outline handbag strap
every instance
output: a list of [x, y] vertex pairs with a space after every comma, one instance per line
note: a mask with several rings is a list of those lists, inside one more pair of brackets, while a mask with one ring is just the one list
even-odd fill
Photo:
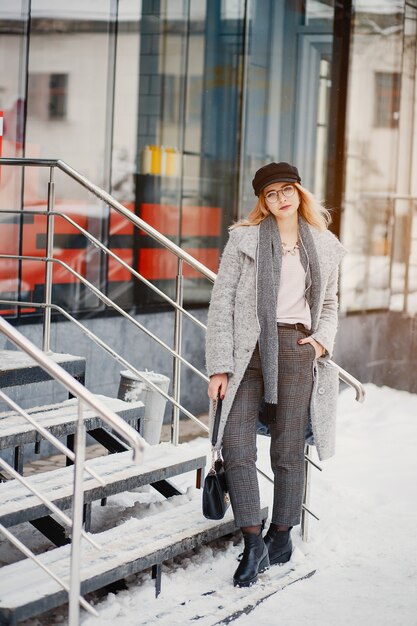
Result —
[[219, 393], [216, 401], [216, 405], [214, 421], [211, 442], [213, 447], [216, 445], [218, 436], [222, 406], [222, 401], [220, 395]]

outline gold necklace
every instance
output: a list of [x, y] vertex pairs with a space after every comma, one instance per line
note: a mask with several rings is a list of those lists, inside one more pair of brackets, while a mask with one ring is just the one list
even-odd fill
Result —
[[285, 242], [282, 242], [282, 253], [284, 256], [288, 254], [290, 254], [294, 257], [296, 253], [299, 248], [299, 242], [297, 241], [293, 247], [289, 248]]

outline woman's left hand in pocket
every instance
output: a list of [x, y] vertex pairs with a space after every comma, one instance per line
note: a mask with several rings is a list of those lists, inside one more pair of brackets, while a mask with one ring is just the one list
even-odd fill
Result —
[[323, 346], [321, 344], [311, 337], [308, 337], [298, 340], [298, 342], [300, 345], [304, 344], [309, 343], [313, 346], [315, 350], [316, 358], [318, 358], [324, 355], [325, 354], [325, 350]]

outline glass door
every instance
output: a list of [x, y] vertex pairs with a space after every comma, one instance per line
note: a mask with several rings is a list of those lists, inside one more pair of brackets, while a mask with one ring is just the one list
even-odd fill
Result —
[[[4, 0], [0, 5], [0, 157], [22, 157], [24, 152], [24, 135], [26, 90], [25, 92], [28, 39], [29, 0]], [[14, 215], [8, 211], [20, 211], [22, 203], [23, 172], [21, 168], [13, 167], [0, 167], [0, 205], [1, 253], [15, 255], [20, 254], [19, 242], [20, 238], [21, 220], [19, 215]], [[0, 299], [7, 300], [27, 299], [28, 294], [25, 283], [20, 284], [21, 263], [14, 260], [0, 259]], [[17, 315], [18, 308], [0, 304], [0, 313], [10, 315]], [[33, 180], [35, 171], [28, 169], [25, 179], [28, 186]]]
[[[232, 223], [237, 199], [241, 82], [245, 1], [227, 2], [220, 0], [197, 0], [154, 3], [143, 0], [140, 42], [137, 165], [135, 180], [135, 212], [215, 272], [228, 227]], [[136, 261], [139, 271], [163, 291], [173, 296], [177, 269], [177, 258], [142, 233], [138, 234], [135, 244]], [[212, 285], [185, 264], [184, 269], [184, 298], [187, 304], [207, 304]], [[161, 303], [152, 291], [138, 284], [134, 301], [141, 306]]]
[[[404, 6], [402, 2], [382, 1], [376, 5], [358, 0], [354, 3], [350, 58], [347, 109], [344, 199], [344, 208], [341, 227], [341, 237], [349, 252], [343, 263], [341, 277], [341, 308], [347, 312], [402, 308], [405, 266], [408, 255], [406, 247], [409, 203], [396, 196], [409, 194], [410, 172], [409, 151], [406, 147], [410, 137], [409, 117], [402, 116], [403, 132], [400, 136], [400, 105], [403, 90]], [[415, 49], [415, 33], [407, 41]], [[414, 106], [414, 97], [409, 93], [410, 98], [407, 107]], [[415, 68], [409, 67], [414, 80]], [[404, 162], [403, 168], [399, 168], [399, 159]]]
[[240, 216], [247, 214], [255, 204], [251, 183], [255, 170], [270, 161], [288, 161], [297, 165], [304, 185], [315, 193], [319, 200], [325, 201], [328, 154], [329, 104], [332, 96], [331, 80], [334, 11], [333, 2], [271, 2], [254, 0], [248, 4], [249, 8], [246, 19], [247, 47], [248, 53], [245, 57], [244, 112], [243, 139], [241, 149]]

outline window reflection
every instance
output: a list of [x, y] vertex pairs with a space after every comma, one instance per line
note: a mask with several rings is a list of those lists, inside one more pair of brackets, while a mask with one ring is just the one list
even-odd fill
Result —
[[[152, 14], [150, 5], [143, 4], [141, 24], [139, 106], [138, 123], [138, 150], [139, 164], [136, 182], [135, 212], [213, 270], [218, 267], [219, 249], [224, 245], [220, 235], [225, 235], [225, 226], [231, 223], [237, 199], [235, 165], [238, 157], [239, 91], [242, 45], [244, 1], [221, 3], [194, 0], [190, 2], [162, 2], [159, 14]], [[170, 294], [174, 294], [174, 280], [177, 269], [177, 260], [143, 235], [139, 234], [136, 244], [139, 270]], [[184, 298], [187, 303], [207, 302], [211, 286], [186, 265], [185, 270]], [[154, 301], [154, 296], [139, 286], [134, 300], [141, 304]]]
[[[1, 2], [0, 10], [0, 154], [4, 157], [21, 157], [23, 153], [24, 129], [24, 111], [27, 33], [28, 29], [28, 3], [23, 0], [9, 1]], [[21, 205], [22, 189], [22, 173], [20, 168], [10, 168], [2, 167], [0, 171], [0, 208], [1, 250], [3, 254], [15, 255], [19, 253], [19, 237], [20, 217], [6, 211], [19, 211]], [[19, 282], [19, 262], [11, 259], [0, 259], [0, 298], [4, 300], [16, 300], [27, 295], [25, 285]], [[14, 315], [19, 311], [13, 306], [1, 304], [0, 311], [4, 314]], [[27, 186], [33, 185], [33, 172], [27, 172]]]
[[[215, 271], [227, 236], [227, 226], [252, 208], [254, 200], [251, 182], [254, 171], [269, 160], [296, 161], [304, 183], [322, 200], [330, 196], [335, 132], [343, 122], [330, 114], [339, 86], [331, 84], [340, 62], [333, 58], [335, 3], [331, 0], [307, 0], [303, 2], [275, 2], [271, 0], [170, 0], [133, 2], [129, 0], [98, 0], [69, 4], [63, 0], [32, 0], [29, 21], [29, 1], [4, 1], [0, 7], [0, 31], [0, 109], [4, 118], [3, 156], [60, 157], [111, 193], [127, 207]], [[340, 301], [345, 311], [381, 308], [411, 310], [417, 289], [417, 238], [413, 235], [416, 191], [414, 186], [414, 132], [410, 132], [414, 111], [416, 10], [410, 3], [355, 1], [349, 69], [346, 155], [337, 154], [334, 164], [344, 171], [342, 239], [351, 253], [343, 264]], [[172, 296], [178, 261], [66, 177], [57, 174], [56, 207], [69, 212], [72, 218]], [[161, 304], [113, 259], [107, 259], [72, 228], [57, 218], [56, 255], [126, 308]], [[48, 171], [27, 167], [23, 193], [20, 169], [3, 167], [0, 180], [0, 207], [7, 251], [18, 252], [19, 219], [5, 212], [9, 207], [33, 210], [46, 208]], [[101, 308], [95, 299], [90, 299], [62, 270], [56, 274], [56, 301], [80, 310]], [[44, 255], [44, 217], [28, 216], [23, 225], [23, 250], [36, 256]], [[21, 276], [21, 297], [43, 298], [43, 271], [23, 262]], [[207, 304], [211, 286], [186, 268], [185, 301]], [[18, 295], [18, 262], [1, 260], [2, 291], [6, 294]], [[29, 68], [25, 66], [29, 29], [30, 33]]]
[[391, 281], [399, 270], [397, 263], [401, 263], [393, 246], [393, 227], [395, 221], [396, 237], [402, 239], [400, 222], [394, 219], [399, 142], [399, 108], [401, 85], [399, 70], [402, 64], [404, 16], [400, 4], [386, 1], [374, 6], [365, 2], [358, 2], [355, 9], [349, 73], [345, 195], [342, 234], [343, 241], [350, 253], [344, 261], [341, 286], [342, 306], [345, 311], [389, 308], [391, 303]]
[[315, 192], [321, 200], [325, 200], [327, 161], [327, 147], [329, 127], [329, 106], [331, 94], [331, 81], [334, 3], [312, 1], [304, 3], [268, 2], [252, 2], [247, 24], [250, 54], [245, 60], [247, 67], [245, 79], [244, 106], [245, 118], [240, 211], [243, 216], [253, 207], [254, 199], [251, 181], [255, 170], [269, 161], [287, 161], [297, 163], [304, 184]]
[[400, 72], [379, 72], [378, 70], [375, 74], [375, 103], [374, 126], [379, 127], [394, 128], [398, 127], [400, 98]]
[[334, 0], [305, 0], [305, 24], [310, 25], [314, 22], [333, 20], [334, 14]]
[[[31, 0], [31, 30], [28, 75], [26, 135], [25, 154], [29, 157], [59, 157], [105, 189], [109, 188], [108, 175], [110, 163], [112, 100], [109, 94], [112, 89], [112, 60], [116, 3], [110, 0], [69, 5], [65, 0]], [[73, 227], [60, 218], [55, 218], [55, 256], [64, 261], [74, 270], [99, 287], [104, 287], [101, 254]], [[66, 212], [81, 226], [100, 239], [106, 239], [107, 209], [67, 177], [57, 175], [56, 194], [56, 208]], [[54, 301], [73, 310], [93, 309], [101, 306], [97, 299], [88, 295], [77, 279], [61, 266], [54, 266]], [[23, 231], [23, 248], [26, 254], [42, 256], [45, 251], [43, 232], [45, 217], [35, 217], [25, 220]], [[37, 169], [36, 184], [29, 189], [25, 181], [25, 209], [46, 208], [48, 173], [47, 169]], [[42, 264], [23, 263], [22, 280], [29, 285], [35, 300], [44, 300], [43, 271]]]

